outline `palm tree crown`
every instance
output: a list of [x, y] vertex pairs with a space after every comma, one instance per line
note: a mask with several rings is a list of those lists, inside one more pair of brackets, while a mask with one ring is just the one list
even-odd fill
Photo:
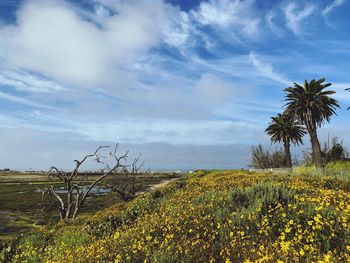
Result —
[[329, 83], [322, 84], [326, 80], [322, 78], [318, 80], [313, 79], [309, 83], [305, 80], [304, 87], [294, 82], [294, 87], [289, 87], [284, 90], [286, 94], [287, 107], [286, 110], [287, 114], [295, 116], [301, 123], [306, 125], [308, 129], [312, 126], [312, 128], [321, 127], [325, 121], [330, 122], [330, 117], [334, 114], [336, 114], [335, 109], [339, 107], [338, 101], [329, 96], [336, 92], [329, 90], [323, 90], [333, 84]]
[[303, 143], [302, 138], [306, 133], [305, 128], [299, 124], [299, 122], [284, 113], [285, 114], [279, 114], [275, 117], [271, 117], [271, 121], [267, 129], [266, 128], [266, 133], [271, 137], [272, 142], [287, 142], [285, 143], [291, 142], [296, 145]]

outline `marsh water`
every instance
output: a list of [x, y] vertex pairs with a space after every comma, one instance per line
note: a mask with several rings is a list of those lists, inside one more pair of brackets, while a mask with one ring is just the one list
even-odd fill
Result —
[[[94, 195], [105, 195], [111, 192], [111, 188], [104, 186], [95, 186], [91, 189], [90, 193]], [[66, 188], [63, 186], [62, 186], [55, 189], [55, 192], [59, 194], [65, 194], [68, 192]], [[80, 189], [79, 192], [84, 192], [89, 187], [85, 186], [83, 187], [78, 188]], [[39, 192], [39, 193], [43, 190], [39, 189], [36, 189], [35, 192]], [[76, 193], [76, 190], [73, 190], [73, 193]]]
[[[51, 206], [44, 207], [42, 203], [49, 202], [48, 198], [43, 199], [42, 191], [48, 184], [48, 182], [40, 181], [34, 181], [26, 180], [15, 181], [8, 177], [6, 180], [0, 180], [0, 236], [16, 233], [24, 232], [42, 225], [55, 223], [59, 220], [57, 212], [54, 208], [51, 202]], [[93, 187], [90, 193], [91, 195], [88, 199], [81, 213], [92, 213], [104, 208], [111, 206], [119, 201], [117, 195], [110, 188], [105, 185], [98, 185]], [[139, 184], [144, 188], [139, 192], [143, 192], [152, 188], [170, 178], [167, 176], [151, 176], [147, 177], [141, 177], [137, 179]], [[67, 192], [63, 184], [58, 182], [52, 183], [56, 192], [60, 195], [64, 196]], [[87, 188], [83, 186], [81, 191]], [[55, 200], [50, 201], [55, 203]]]

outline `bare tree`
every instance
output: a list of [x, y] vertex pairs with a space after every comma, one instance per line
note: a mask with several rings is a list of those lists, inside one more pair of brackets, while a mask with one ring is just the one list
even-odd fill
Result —
[[[116, 192], [123, 201], [128, 201], [134, 198], [137, 194], [139, 192], [142, 190], [142, 185], [138, 184], [137, 183], [137, 176], [140, 170], [144, 163], [139, 163], [141, 157], [141, 153], [137, 158], [135, 158], [130, 168], [127, 172], [122, 172], [122, 177], [111, 176], [109, 179], [107, 186], [110, 187], [113, 192]], [[122, 182], [120, 180], [121, 178]]]
[[[280, 147], [273, 148], [265, 147], [260, 144], [256, 146], [252, 146], [251, 149], [250, 155], [251, 161], [250, 166], [256, 168], [262, 169], [279, 168], [286, 167], [286, 155], [284, 149]], [[295, 156], [292, 160], [292, 163], [295, 164], [297, 163], [297, 160]]]
[[271, 154], [269, 150], [264, 148], [260, 143], [258, 146], [252, 146], [251, 149], [251, 155], [250, 153], [251, 160], [251, 164], [249, 164], [253, 167], [262, 169], [271, 168]]
[[[115, 176], [121, 174], [128, 174], [128, 165], [126, 164], [128, 156], [128, 151], [119, 156], [117, 154], [118, 144], [116, 144], [114, 151], [109, 153], [109, 158], [100, 154], [100, 151], [105, 148], [109, 148], [109, 146], [99, 146], [94, 153], [86, 155], [80, 160], [73, 160], [76, 164], [74, 170], [68, 174], [54, 166], [51, 167], [49, 173], [49, 179], [52, 177], [64, 183], [64, 186], [66, 191], [65, 198], [59, 195], [52, 184], [46, 188], [42, 190], [43, 197], [47, 196], [51, 199], [54, 200], [57, 205], [54, 207], [58, 210], [61, 220], [66, 220], [70, 218], [75, 218], [82, 208], [87, 198], [91, 193], [92, 189], [102, 180], [109, 176]], [[79, 175], [79, 169], [83, 163], [90, 159], [93, 159], [103, 167], [99, 176], [91, 181], [87, 176], [87, 174], [83, 175]], [[131, 173], [135, 172], [139, 158], [136, 158], [132, 165]], [[112, 161], [112, 165], [108, 162]]]

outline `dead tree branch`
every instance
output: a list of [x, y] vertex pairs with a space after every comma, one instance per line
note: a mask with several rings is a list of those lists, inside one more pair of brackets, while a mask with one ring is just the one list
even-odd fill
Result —
[[[109, 148], [109, 146], [99, 146], [93, 153], [86, 155], [80, 160], [74, 160], [75, 166], [72, 172], [68, 173], [61, 170], [54, 166], [51, 167], [49, 171], [49, 179], [53, 178], [63, 183], [64, 185], [66, 198], [64, 198], [58, 193], [57, 193], [52, 185], [42, 190], [42, 194], [55, 199], [57, 204], [55, 207], [59, 212], [60, 218], [63, 220], [67, 220], [70, 218], [75, 218], [83, 206], [87, 198], [91, 193], [91, 192], [96, 185], [109, 176], [127, 173], [128, 169], [126, 164], [128, 156], [128, 151], [119, 156], [117, 155], [118, 145], [120, 144], [116, 144], [114, 150], [109, 154], [110, 160], [99, 152], [103, 149]], [[101, 170], [102, 174], [97, 177], [93, 181], [89, 181], [86, 173], [83, 175], [79, 175], [79, 168], [88, 160], [93, 160], [104, 167]], [[131, 166], [131, 174], [137, 173], [141, 167], [137, 165], [140, 159], [141, 155], [134, 160]], [[113, 165], [108, 162], [112, 161]]]

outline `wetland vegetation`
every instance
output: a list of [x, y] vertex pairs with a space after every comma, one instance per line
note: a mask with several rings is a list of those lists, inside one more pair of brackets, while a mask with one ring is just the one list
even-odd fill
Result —
[[[19, 233], [23, 233], [36, 228], [44, 224], [55, 224], [59, 219], [56, 211], [51, 203], [43, 202], [41, 190], [49, 184], [53, 184], [58, 193], [62, 195], [66, 193], [64, 186], [60, 181], [55, 182], [47, 181], [48, 175], [43, 173], [39, 174], [32, 174], [11, 172], [5, 173], [0, 174], [0, 239], [8, 236], [15, 235]], [[85, 206], [82, 212], [84, 215], [93, 213], [121, 201], [118, 195], [107, 186], [108, 180], [94, 187], [91, 198], [88, 198]], [[140, 174], [136, 179], [136, 183], [139, 187], [139, 191], [143, 192], [155, 185], [169, 179], [178, 177], [180, 175], [173, 173], [158, 174]], [[114, 179], [114, 183], [118, 183], [122, 185], [124, 178], [119, 177]], [[94, 179], [93, 175], [90, 180]]]

